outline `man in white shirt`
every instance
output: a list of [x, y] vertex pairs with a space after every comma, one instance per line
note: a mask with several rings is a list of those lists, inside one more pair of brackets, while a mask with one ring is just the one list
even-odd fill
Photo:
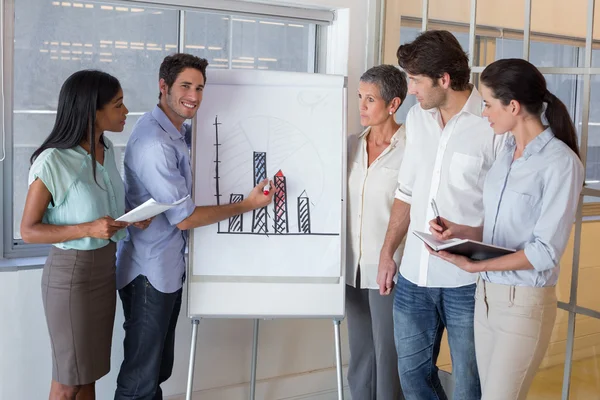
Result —
[[457, 223], [479, 227], [483, 222], [483, 208], [482, 197], [484, 178], [504, 142], [504, 136], [495, 136], [486, 119], [481, 116], [482, 99], [476, 88], [469, 84], [470, 69], [467, 56], [454, 36], [448, 31], [426, 31], [409, 44], [400, 46], [397, 53], [400, 66], [405, 70], [409, 79], [409, 94], [415, 95], [419, 103], [409, 111], [405, 124], [407, 138], [405, 156], [399, 172], [398, 185], [384, 244], [381, 249], [377, 280], [381, 294], [390, 293], [398, 270], [392, 255], [406, 235], [406, 244], [397, 279], [394, 302], [394, 330], [401, 384], [407, 400], [442, 400], [447, 399], [438, 377], [436, 364], [443, 332], [447, 328], [455, 383], [454, 398], [464, 400], [480, 400], [481, 392], [475, 356], [473, 325], [476, 275], [465, 272], [455, 266], [429, 254], [423, 243], [411, 231], [428, 231], [428, 222], [435, 217], [429, 203], [434, 199], [442, 216]]

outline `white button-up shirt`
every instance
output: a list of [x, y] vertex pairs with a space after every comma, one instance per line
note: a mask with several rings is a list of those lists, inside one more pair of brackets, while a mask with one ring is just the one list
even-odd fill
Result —
[[[347, 264], [346, 283], [355, 287], [358, 268], [360, 268], [360, 289], [379, 289], [376, 282], [380, 251], [384, 241], [396, 190], [399, 170], [403, 159], [405, 146], [405, 129], [402, 125], [391, 139], [390, 145], [368, 166], [367, 139], [369, 128], [359, 135], [354, 135], [349, 138], [347, 204]], [[402, 253], [403, 243], [394, 254], [394, 260], [399, 263]]]
[[464, 271], [450, 263], [429, 254], [424, 245], [412, 232], [416, 230], [428, 232], [428, 222], [435, 217], [430, 206], [431, 199], [435, 199], [440, 215], [454, 223], [480, 227], [483, 223], [484, 213], [482, 195], [485, 176], [505, 142], [506, 135], [495, 135], [486, 118], [482, 117], [482, 97], [474, 87], [471, 94], [461, 111], [443, 125], [439, 109], [425, 110], [418, 104], [412, 107], [407, 116], [406, 125], [407, 140], [405, 157], [399, 172], [396, 198], [411, 205], [409, 227], [400, 272], [404, 278], [420, 286], [435, 287], [458, 287], [475, 283], [477, 275]]

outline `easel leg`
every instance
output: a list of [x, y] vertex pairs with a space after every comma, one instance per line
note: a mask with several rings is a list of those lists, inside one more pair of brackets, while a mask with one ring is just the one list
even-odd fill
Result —
[[252, 357], [250, 385], [250, 400], [255, 400], [256, 378], [257, 363], [258, 347], [259, 323], [258, 318], [254, 320], [253, 338]]
[[334, 326], [335, 344], [336, 358], [337, 383], [338, 389], [338, 400], [344, 400], [343, 387], [343, 374], [342, 367], [341, 344], [341, 339], [340, 328], [341, 320], [333, 320]]
[[192, 333], [190, 349], [190, 354], [188, 376], [186, 394], [186, 400], [192, 400], [193, 383], [195, 362], [196, 348], [198, 329], [199, 320], [193, 318], [192, 323]]

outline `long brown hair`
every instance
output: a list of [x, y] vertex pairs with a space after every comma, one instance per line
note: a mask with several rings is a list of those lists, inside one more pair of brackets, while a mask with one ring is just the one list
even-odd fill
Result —
[[572, 120], [564, 103], [548, 90], [545, 78], [537, 68], [527, 61], [520, 59], [503, 59], [494, 62], [485, 68], [481, 75], [480, 81], [492, 91], [494, 98], [500, 100], [502, 104], [507, 105], [513, 100], [518, 101], [527, 112], [533, 115], [541, 115], [544, 103], [547, 104], [544, 114], [554, 135], [566, 144], [579, 156], [579, 151], [576, 131]]

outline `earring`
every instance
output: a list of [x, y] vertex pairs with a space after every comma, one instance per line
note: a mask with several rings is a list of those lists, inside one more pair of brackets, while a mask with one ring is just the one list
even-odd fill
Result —
[[394, 112], [390, 110], [389, 113], [389, 115], [392, 115], [393, 113]]

